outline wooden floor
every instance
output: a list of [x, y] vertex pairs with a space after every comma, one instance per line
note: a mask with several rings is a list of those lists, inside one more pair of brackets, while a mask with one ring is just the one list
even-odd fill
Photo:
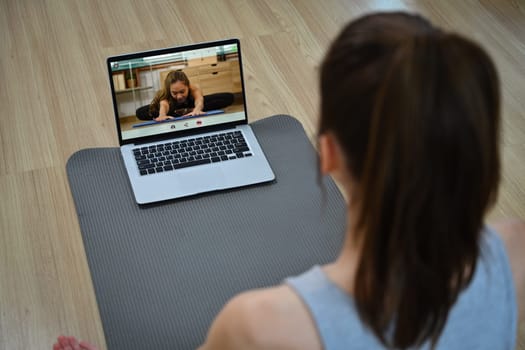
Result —
[[[0, 120], [0, 350], [49, 349], [56, 335], [66, 333], [90, 340], [104, 349], [105, 343], [78, 223], [65, 172], [65, 163], [74, 152], [83, 148], [117, 146], [111, 100], [104, 59], [109, 55], [229, 37], [240, 37], [243, 47], [248, 107], [252, 121], [279, 113], [292, 114], [301, 121], [313, 142], [318, 108], [317, 75], [320, 61], [330, 41], [345, 22], [368, 11], [401, 9], [420, 12], [440, 26], [468, 35], [484, 45], [497, 63], [503, 86], [503, 151], [504, 159], [503, 180], [499, 200], [489, 219], [512, 216], [525, 217], [525, 2], [521, 0], [421, 0], [273, 0], [263, 1], [241, 0], [144, 1], [18, 0], [0, 0], [0, 104], [2, 112]], [[519, 349], [525, 349], [525, 330], [522, 325]]]

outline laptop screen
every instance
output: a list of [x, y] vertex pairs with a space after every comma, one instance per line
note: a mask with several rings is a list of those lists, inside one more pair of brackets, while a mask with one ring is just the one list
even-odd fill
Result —
[[198, 128], [204, 128], [229, 123], [241, 123], [247, 120], [243, 87], [242, 68], [239, 43], [236, 38], [222, 41], [110, 57], [107, 61], [120, 144], [169, 133], [185, 132]]

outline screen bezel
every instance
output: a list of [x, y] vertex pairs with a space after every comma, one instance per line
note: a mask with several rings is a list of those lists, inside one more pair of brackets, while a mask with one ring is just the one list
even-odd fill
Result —
[[[148, 143], [170, 138], [185, 136], [229, 128], [248, 123], [248, 114], [246, 102], [246, 97], [240, 40], [235, 38], [206, 42], [160, 49], [117, 55], [109, 57], [106, 60], [110, 91], [112, 96], [113, 108], [116, 127], [119, 141], [119, 145]], [[211, 126], [200, 127], [187, 130], [176, 130], [159, 134], [123, 139], [119, 116], [117, 101], [112, 75], [112, 63], [118, 61], [129, 60], [144, 57], [168, 54], [227, 45], [236, 44], [239, 64], [241, 84], [242, 96], [244, 108], [244, 119]]]

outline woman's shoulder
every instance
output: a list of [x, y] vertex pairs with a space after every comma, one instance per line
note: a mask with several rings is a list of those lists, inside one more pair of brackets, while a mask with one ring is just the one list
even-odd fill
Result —
[[321, 345], [315, 324], [311, 318], [308, 310], [298, 295], [294, 292], [290, 286], [283, 284], [276, 287], [254, 291], [243, 296], [244, 302], [242, 303], [244, 311], [251, 315], [251, 327], [250, 331], [253, 335], [253, 339], [263, 348], [273, 348], [277, 349], [281, 348], [292, 349], [321, 349]]
[[[280, 285], [275, 287], [253, 290], [241, 293], [230, 300], [217, 317], [212, 327], [221, 330], [223, 340], [229, 334], [236, 339], [234, 344], [228, 343], [229, 348], [244, 348], [257, 349], [261, 348], [284, 349], [322, 349], [315, 326], [309, 315], [308, 311], [302, 302], [288, 285]], [[209, 339], [214, 331], [210, 330]]]

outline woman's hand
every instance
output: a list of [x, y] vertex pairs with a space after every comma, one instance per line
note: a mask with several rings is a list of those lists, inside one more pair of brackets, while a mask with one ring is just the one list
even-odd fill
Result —
[[57, 339], [57, 344], [56, 342], [53, 346], [53, 350], [98, 350], [95, 346], [83, 341], [79, 342], [75, 337], [69, 336], [70, 337], [63, 336], [59, 336]]

